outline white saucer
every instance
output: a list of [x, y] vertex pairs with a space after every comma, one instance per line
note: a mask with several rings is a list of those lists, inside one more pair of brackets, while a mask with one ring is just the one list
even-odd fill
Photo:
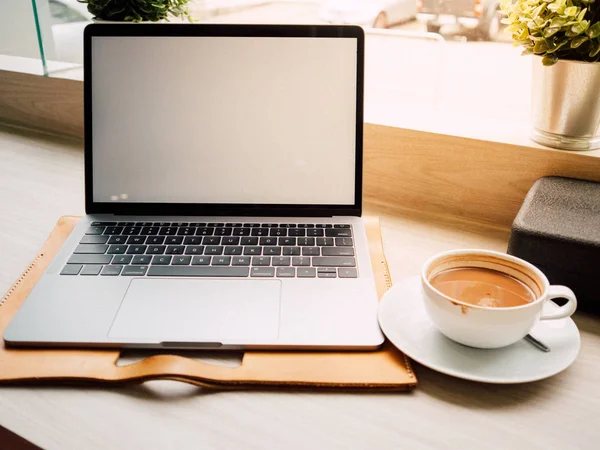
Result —
[[[552, 349], [549, 353], [541, 351], [528, 342], [523, 340], [505, 348], [489, 350], [472, 348], [457, 343], [447, 338], [436, 329], [430, 320], [424, 308], [419, 277], [411, 277], [396, 283], [384, 296], [379, 307], [379, 323], [384, 333], [392, 343], [409, 357], [427, 367], [445, 374], [469, 380], [491, 383], [506, 384], [530, 382], [543, 379], [555, 375], [570, 366], [577, 357], [580, 347], [580, 338], [578, 329], [571, 318], [539, 322], [530, 333]], [[547, 308], [557, 307], [554, 303], [548, 301]]]

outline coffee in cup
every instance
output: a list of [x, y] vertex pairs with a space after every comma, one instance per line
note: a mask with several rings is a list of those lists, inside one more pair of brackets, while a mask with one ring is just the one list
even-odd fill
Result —
[[[425, 308], [435, 326], [447, 337], [465, 345], [482, 348], [498, 348], [512, 344], [525, 337], [539, 320], [550, 320], [568, 317], [575, 311], [577, 303], [575, 295], [569, 288], [562, 286], [551, 286], [543, 273], [530, 263], [510, 255], [486, 250], [456, 250], [438, 254], [424, 264], [421, 279]], [[543, 312], [544, 303], [553, 298], [566, 298], [569, 302], [551, 312]]]

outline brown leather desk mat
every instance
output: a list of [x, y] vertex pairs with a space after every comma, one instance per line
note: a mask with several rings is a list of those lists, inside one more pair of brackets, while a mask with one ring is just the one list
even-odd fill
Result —
[[[6, 348], [3, 343], [0, 349], [0, 384], [15, 384], [102, 383], [119, 384], [161, 379], [178, 380], [201, 386], [218, 389], [281, 388], [326, 388], [330, 389], [392, 391], [410, 389], [417, 385], [417, 380], [406, 357], [386, 341], [380, 350], [365, 352], [252, 351], [244, 352], [241, 366], [233, 368], [218, 366], [201, 362], [182, 356], [163, 354], [155, 355], [133, 364], [122, 366], [116, 364], [120, 354], [118, 350], [46, 349], [16, 349]], [[39, 254], [0, 302], [0, 333], [2, 333], [79, 219], [75, 217], [63, 217], [58, 222]], [[381, 241], [379, 222], [377, 218], [370, 218], [365, 221], [378, 292], [380, 298], [391, 285]]]

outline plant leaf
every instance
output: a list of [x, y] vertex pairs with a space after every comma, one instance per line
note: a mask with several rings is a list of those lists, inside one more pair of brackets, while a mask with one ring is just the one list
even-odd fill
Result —
[[587, 35], [592, 39], [597, 37], [600, 36], [600, 21], [590, 27], [586, 32]]
[[579, 11], [579, 8], [574, 6], [570, 6], [572, 7], [568, 7], [564, 10], [564, 14], [567, 16], [571, 17], [575, 17]]
[[555, 28], [549, 27], [551, 28], [546, 28], [543, 30], [543, 34], [544, 38], [548, 38], [554, 35], [559, 31], [560, 31], [560, 27], [553, 27]]
[[545, 55], [542, 60], [542, 64], [545, 66], [549, 66], [553, 65], [558, 61], [558, 57], [552, 54], [548, 54], [550, 55]]
[[588, 41], [588, 37], [586, 36], [578, 36], [573, 39], [570, 44], [570, 48], [574, 48], [573, 49], [580, 47], [584, 42]]

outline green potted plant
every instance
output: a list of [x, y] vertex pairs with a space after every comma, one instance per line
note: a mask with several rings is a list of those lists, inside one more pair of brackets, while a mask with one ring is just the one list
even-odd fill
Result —
[[167, 20], [171, 17], [187, 18], [191, 22], [192, 20], [188, 10], [188, 4], [189, 0], [77, 0], [81, 3], [86, 3], [88, 11], [93, 14], [96, 21], [127, 22], [157, 22]]
[[568, 150], [588, 150], [600, 148], [600, 0], [501, 0], [501, 11], [505, 17], [502, 22], [508, 25], [507, 31], [511, 33], [515, 44], [524, 46], [524, 54], [534, 55], [532, 78], [532, 139], [540, 144]]

